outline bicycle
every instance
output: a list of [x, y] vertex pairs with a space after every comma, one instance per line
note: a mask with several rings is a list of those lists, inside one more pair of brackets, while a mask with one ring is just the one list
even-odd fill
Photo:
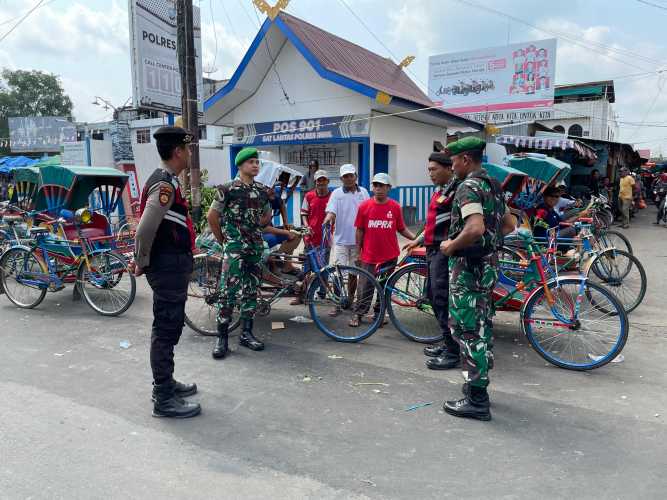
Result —
[[[357, 293], [360, 280], [370, 280], [372, 284], [371, 295], [382, 296], [382, 289], [372, 274], [357, 267], [326, 264], [325, 260], [330, 238], [328, 229], [324, 227], [322, 243], [317, 247], [306, 246], [305, 253], [297, 256], [282, 254], [278, 252], [268, 252], [262, 265], [263, 277], [259, 292], [256, 314], [260, 316], [269, 316], [273, 304], [282, 298], [305, 296], [305, 303], [314, 322], [320, 331], [330, 338], [342, 342], [359, 342], [371, 336], [381, 324], [384, 317], [384, 302], [381, 303], [381, 312], [370, 322], [365, 322], [355, 328], [349, 326], [349, 320], [355, 312], [355, 305], [365, 299]], [[186, 324], [199, 334], [211, 336], [217, 335], [217, 319], [220, 307], [221, 248], [216, 241], [199, 236], [198, 245], [203, 252], [194, 257], [194, 270], [188, 292], [188, 301], [186, 305]], [[272, 273], [266, 264], [269, 257], [302, 265], [302, 271], [295, 276]], [[229, 331], [237, 329], [240, 323], [237, 304], [234, 311]]]
[[[87, 209], [80, 209], [74, 213], [62, 209], [60, 218], [46, 222], [52, 227], [34, 227], [30, 229], [31, 241], [26, 245], [13, 245], [0, 256], [0, 281], [8, 299], [18, 307], [29, 309], [37, 307], [45, 298], [47, 291], [54, 292], [64, 289], [67, 283], [75, 283], [75, 294], [79, 294], [92, 309], [103, 316], [118, 316], [130, 307], [136, 294], [136, 281], [125, 259], [109, 249], [97, 248], [91, 239], [83, 236], [81, 227], [92, 216]], [[72, 219], [77, 238], [68, 240], [65, 236], [67, 219]]]
[[[499, 280], [493, 292], [495, 310], [519, 312], [522, 331], [538, 354], [554, 365], [570, 370], [589, 370], [600, 367], [614, 359], [622, 350], [627, 340], [629, 329], [629, 322], [622, 304], [610, 291], [582, 276], [560, 277], [557, 268], [550, 279], [547, 269], [547, 258], [528, 231], [522, 231], [520, 235], [527, 249], [528, 257], [519, 261], [500, 262], [501, 270]], [[414, 340], [425, 342], [428, 337], [419, 332], [434, 331], [438, 328], [425, 286], [428, 271], [426, 262], [417, 261], [398, 269], [390, 278], [386, 288], [386, 306], [393, 323], [400, 332]], [[506, 278], [506, 272], [513, 269], [522, 276], [519, 282]], [[414, 277], [414, 286], [396, 286], [396, 282], [407, 283]], [[432, 335], [436, 341], [441, 339], [441, 335]], [[411, 321], [405, 321], [406, 314]]]

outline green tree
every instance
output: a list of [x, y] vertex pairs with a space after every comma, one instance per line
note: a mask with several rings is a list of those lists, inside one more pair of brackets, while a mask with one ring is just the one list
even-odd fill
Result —
[[[71, 119], [73, 105], [71, 99], [65, 92], [59, 77], [53, 74], [35, 70], [29, 71], [3, 69], [0, 75], [0, 138], [9, 138], [8, 118], [16, 116], [63, 116]], [[0, 153], [9, 152], [8, 148], [3, 149], [0, 145]]]

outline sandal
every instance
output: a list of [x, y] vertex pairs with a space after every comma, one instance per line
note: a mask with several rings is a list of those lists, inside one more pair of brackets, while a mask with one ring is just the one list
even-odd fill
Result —
[[348, 326], [353, 327], [359, 327], [361, 320], [361, 316], [357, 314], [358, 315], [354, 315], [350, 320], [348, 324]]

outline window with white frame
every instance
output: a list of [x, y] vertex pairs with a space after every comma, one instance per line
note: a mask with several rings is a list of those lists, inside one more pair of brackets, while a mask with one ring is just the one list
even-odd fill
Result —
[[148, 128], [142, 128], [144, 129], [140, 129], [136, 130], [136, 143], [141, 144], [146, 144], [151, 142], [150, 137], [150, 129]]

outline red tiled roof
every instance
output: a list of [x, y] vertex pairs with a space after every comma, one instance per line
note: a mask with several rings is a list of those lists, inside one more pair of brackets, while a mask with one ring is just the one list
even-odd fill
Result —
[[399, 97], [426, 106], [435, 105], [404, 72], [399, 66], [389, 59], [380, 56], [362, 47], [332, 34], [282, 11], [279, 16], [308, 49], [326, 69], [393, 96]]

